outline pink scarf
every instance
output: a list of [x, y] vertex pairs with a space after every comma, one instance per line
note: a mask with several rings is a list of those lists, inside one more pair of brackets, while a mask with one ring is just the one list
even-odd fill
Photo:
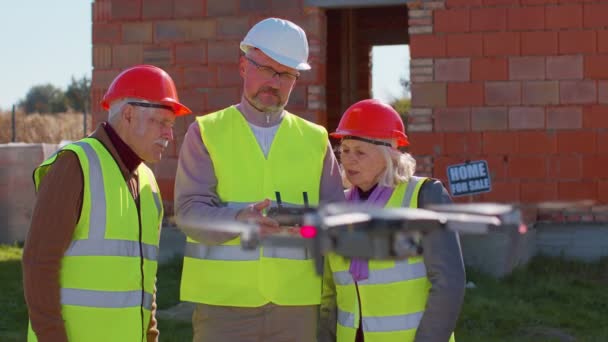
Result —
[[[393, 188], [377, 185], [368, 198], [364, 203], [366, 206], [381, 207], [385, 206], [392, 194]], [[352, 258], [350, 263], [349, 272], [355, 281], [358, 281], [368, 279], [369, 272], [368, 260], [357, 258]], [[352, 202], [361, 202], [358, 189], [353, 187], [347, 191], [346, 196], [347, 201]]]

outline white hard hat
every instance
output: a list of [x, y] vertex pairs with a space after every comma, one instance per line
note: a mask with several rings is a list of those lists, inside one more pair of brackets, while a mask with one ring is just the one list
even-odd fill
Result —
[[308, 70], [312, 67], [307, 63], [309, 50], [307, 38], [305, 32], [297, 25], [287, 20], [276, 18], [268, 18], [259, 22], [251, 28], [240, 45], [241, 50], [246, 53], [251, 46], [259, 49], [265, 54], [280, 64], [299, 70]]

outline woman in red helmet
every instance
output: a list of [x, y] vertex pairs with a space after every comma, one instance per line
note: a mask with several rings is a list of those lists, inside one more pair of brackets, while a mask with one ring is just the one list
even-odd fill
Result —
[[[423, 256], [394, 261], [350, 259], [333, 254], [328, 255], [324, 272], [319, 341], [454, 341], [453, 333], [464, 297], [465, 274], [458, 236], [452, 232], [439, 230], [425, 236], [423, 243]], [[412, 156], [396, 149], [410, 145], [400, 116], [393, 108], [377, 100], [363, 100], [352, 105], [343, 115], [336, 131], [330, 135], [341, 139], [340, 156], [344, 180], [349, 186], [346, 195], [348, 201], [359, 202], [378, 207], [406, 207], [415, 208], [438, 203], [451, 203], [451, 198], [439, 180], [413, 176], [416, 164]]]

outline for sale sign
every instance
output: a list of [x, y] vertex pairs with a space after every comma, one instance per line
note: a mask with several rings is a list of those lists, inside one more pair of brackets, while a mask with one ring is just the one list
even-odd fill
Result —
[[491, 182], [487, 162], [484, 160], [479, 160], [448, 166], [447, 169], [448, 179], [451, 192], [453, 196], [460, 196], [469, 195], [491, 191]]

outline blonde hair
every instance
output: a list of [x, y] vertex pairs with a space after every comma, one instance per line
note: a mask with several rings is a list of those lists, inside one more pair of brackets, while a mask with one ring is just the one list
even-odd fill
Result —
[[[386, 166], [385, 170], [378, 176], [377, 183], [379, 185], [393, 188], [402, 183], [408, 182], [415, 172], [416, 166], [416, 161], [409, 153], [400, 151], [396, 148], [397, 144], [395, 139], [381, 139], [369, 137], [362, 137], [370, 140], [390, 143], [392, 146], [376, 145], [375, 146], [382, 155], [385, 160]], [[352, 186], [348, 180], [342, 167], [340, 168], [344, 187], [348, 188]]]

